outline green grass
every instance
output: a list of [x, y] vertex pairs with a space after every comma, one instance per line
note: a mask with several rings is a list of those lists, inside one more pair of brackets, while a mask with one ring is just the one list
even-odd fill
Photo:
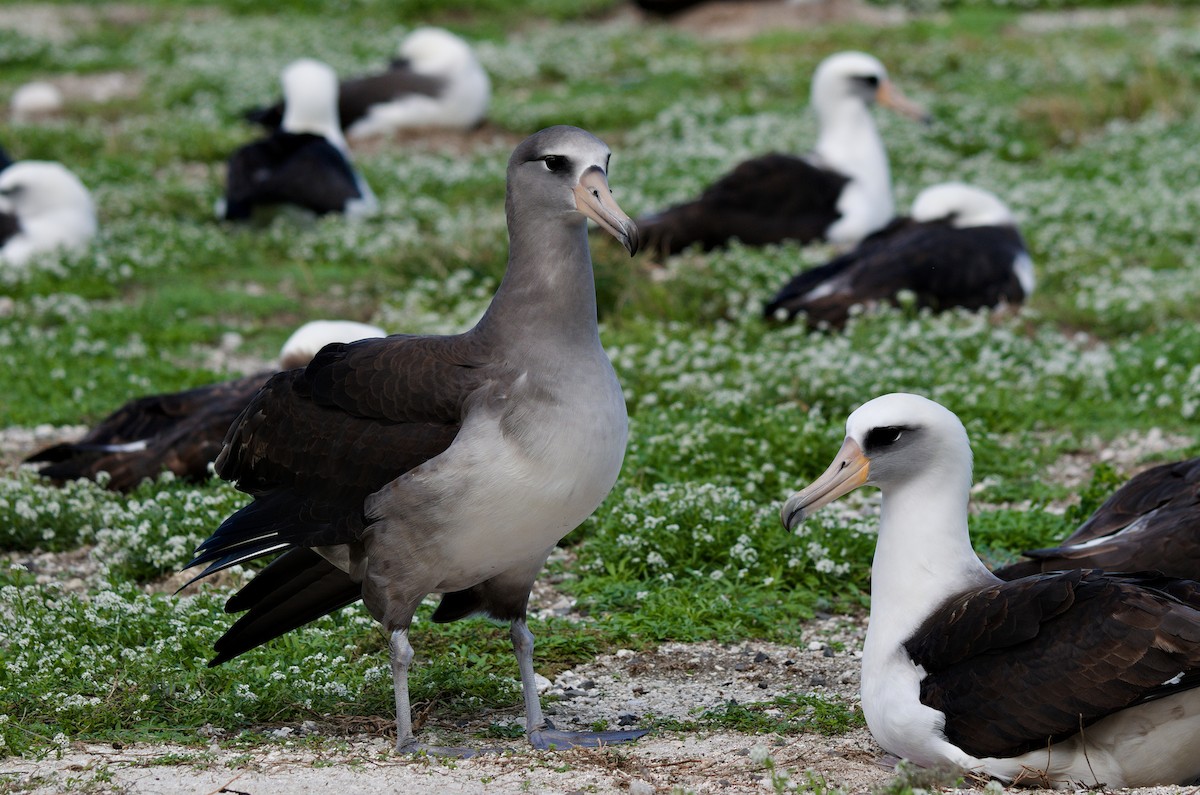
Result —
[[[0, 98], [25, 80], [68, 72], [126, 72], [143, 82], [141, 93], [106, 104], [72, 105], [64, 119], [37, 126], [0, 121], [0, 141], [14, 156], [65, 161], [95, 192], [103, 231], [90, 251], [0, 278], [0, 426], [93, 422], [131, 396], [192, 386], [230, 375], [207, 365], [227, 331], [242, 335], [239, 352], [268, 362], [292, 328], [311, 317], [348, 317], [411, 333], [462, 331], [485, 307], [505, 265], [503, 168], [512, 143], [545, 124], [586, 125], [612, 145], [611, 186], [633, 216], [689, 196], [750, 153], [808, 150], [817, 131], [807, 109], [808, 78], [819, 59], [840, 48], [871, 50], [936, 118], [927, 128], [880, 113], [900, 208], [926, 185], [954, 177], [992, 189], [1014, 206], [1035, 259], [1039, 288], [1021, 313], [928, 315], [900, 308], [855, 318], [843, 335], [764, 325], [760, 303], [798, 269], [826, 260], [830, 248], [786, 246], [684, 254], [657, 271], [600, 236], [592, 240], [604, 341], [626, 389], [632, 432], [621, 480], [604, 506], [567, 540], [573, 561], [553, 568], [586, 620], [533, 622], [539, 671], [548, 676], [617, 648], [706, 639], [794, 641], [816, 611], [858, 610], [867, 603], [877, 497], [865, 493], [825, 510], [791, 535], [778, 524], [779, 502], [824, 469], [841, 441], [846, 414], [877, 393], [909, 389], [939, 399], [963, 417], [973, 440], [980, 511], [972, 518], [978, 551], [995, 563], [1068, 534], [1128, 473], [1101, 466], [1081, 495], [1047, 474], [1060, 457], [1159, 429], [1192, 441], [1158, 458], [1200, 453], [1200, 284], [1194, 220], [1200, 216], [1199, 12], [1167, 8], [1112, 27], [1029, 26], [1016, 10], [985, 2], [935, 3], [950, 10], [884, 29], [849, 23], [767, 31], [744, 41], [715, 40], [613, 14], [613, 0], [455, 3], [292, 0], [269, 15], [243, 0], [192, 4], [152, 0], [129, 22], [103, 12], [57, 41], [0, 30]], [[207, 745], [195, 729], [210, 723], [253, 745], [271, 728], [315, 718], [335, 726], [392, 716], [385, 638], [359, 606], [213, 670], [204, 665], [229, 618], [222, 609], [230, 584], [187, 598], [160, 592], [199, 541], [246, 499], [226, 484], [187, 485], [164, 479], [123, 497], [84, 483], [58, 489], [16, 471], [0, 476], [0, 547], [17, 565], [0, 573], [0, 753], [47, 754], [67, 740], [167, 739]], [[355, 157], [382, 201], [381, 215], [358, 224], [283, 216], [253, 229], [233, 229], [211, 220], [228, 152], [257, 133], [239, 121], [241, 109], [276, 96], [279, 68], [301, 53], [325, 58], [343, 74], [368, 70], [391, 55], [402, 32], [423, 21], [445, 24], [476, 39], [496, 92], [487, 132], [363, 148]], [[432, 626], [425, 608], [414, 630], [413, 698], [438, 724], [520, 703], [506, 629], [480, 621]], [[738, 706], [697, 718], [697, 724], [767, 732], [846, 731], [858, 713], [798, 691], [782, 703]], [[83, 549], [100, 564], [80, 592], [37, 580], [22, 566], [38, 552]]]

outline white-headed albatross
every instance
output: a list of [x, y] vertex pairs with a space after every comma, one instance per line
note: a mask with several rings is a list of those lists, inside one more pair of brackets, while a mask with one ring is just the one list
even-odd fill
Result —
[[[442, 28], [422, 27], [414, 30], [401, 41], [396, 57], [385, 71], [340, 82], [338, 106], [341, 126], [347, 137], [354, 139], [390, 134], [402, 129], [440, 128], [465, 130], [478, 126], [485, 118], [490, 101], [491, 89], [490, 80], [470, 45], [460, 37]], [[247, 111], [247, 119], [272, 129], [279, 127], [283, 116], [283, 102], [273, 106]]]
[[1172, 577], [1200, 579], [1200, 457], [1155, 466], [1136, 475], [1115, 492], [1071, 535], [1056, 547], [1027, 551], [1025, 559], [997, 569], [993, 572], [1002, 579], [1012, 579], [1042, 572], [1076, 568], [1098, 568], [1110, 571], [1156, 571]]
[[56, 250], [76, 250], [84, 248], [98, 232], [95, 207], [90, 193], [76, 175], [58, 162], [23, 160], [12, 163], [0, 171], [0, 265], [21, 266], [36, 256]]
[[227, 220], [249, 220], [256, 208], [289, 205], [297, 206], [318, 214], [343, 213], [350, 217], [369, 216], [378, 210], [378, 203], [366, 182], [351, 164], [347, 145], [339, 125], [337, 108], [338, 86], [336, 75], [328, 65], [312, 59], [299, 59], [286, 66], [281, 75], [285, 104], [280, 128], [261, 140], [250, 143], [236, 150], [228, 161], [226, 195], [217, 205], [217, 216]]
[[895, 219], [883, 229], [864, 239], [856, 248], [821, 266], [800, 272], [765, 305], [764, 314], [767, 319], [792, 318], [803, 312], [810, 327], [844, 325], [853, 306], [885, 302], [894, 304], [904, 291], [912, 294], [918, 306], [937, 310], [960, 306], [970, 309], [1020, 303], [1032, 293], [1034, 282], [1033, 265], [1010, 208], [992, 192], [956, 181], [927, 187], [916, 197], [909, 216]]
[[747, 160], [705, 190], [700, 197], [638, 220], [647, 247], [665, 257], [697, 243], [707, 250], [724, 245], [733, 237], [750, 246], [793, 240], [804, 243], [822, 239], [849, 246], [888, 223], [895, 214], [888, 158], [870, 110], [875, 102], [913, 117], [925, 118], [925, 111], [902, 96], [877, 58], [860, 52], [841, 52], [822, 60], [813, 77], [811, 103], [817, 115], [820, 131], [814, 153], [806, 158], [774, 153]]
[[846, 439], [833, 464], [813, 484], [788, 498], [782, 510], [783, 524], [791, 530], [809, 513], [861, 485], [876, 485], [884, 494], [872, 573], [871, 613], [863, 654], [861, 684], [862, 708], [871, 732], [885, 750], [921, 766], [952, 765], [987, 776], [1047, 784], [1122, 787], [1188, 783], [1200, 777], [1200, 679], [1200, 583], [1150, 574], [1120, 574], [1078, 569], [1003, 581], [987, 570], [970, 547], [967, 522], [973, 456], [960, 419], [939, 404], [912, 394], [891, 394], [871, 400], [848, 417]]
[[216, 460], [229, 427], [270, 376], [279, 371], [305, 366], [325, 344], [387, 336], [381, 328], [351, 321], [310, 321], [296, 330], [282, 346], [277, 367], [232, 380], [210, 384], [178, 392], [157, 394], [130, 400], [100, 422], [77, 441], [54, 445], [27, 458], [24, 463], [40, 465], [39, 474], [60, 483], [81, 478], [100, 480], [100, 472], [108, 473], [103, 482], [109, 490], [128, 491], [168, 470], [185, 480], [201, 482], [211, 477], [210, 465]]
[[590, 745], [634, 739], [640, 732], [570, 732], [553, 730], [540, 709], [533, 672], [533, 638], [525, 623], [530, 587], [555, 544], [594, 511], [615, 483], [626, 447], [627, 421], [623, 392], [599, 339], [594, 281], [587, 236], [588, 217], [635, 253], [638, 229], [613, 200], [606, 180], [610, 151], [602, 141], [579, 128], [559, 126], [540, 131], [517, 146], [508, 162], [506, 208], [510, 244], [507, 270], [490, 306], [474, 328], [454, 336], [403, 336], [325, 347], [307, 368], [274, 376], [232, 426], [216, 466], [218, 474], [255, 498], [201, 545], [189, 566], [208, 564], [199, 577], [269, 552], [285, 552], [227, 602], [228, 612], [247, 611], [216, 644], [216, 665], [360, 598], [390, 636], [398, 751], [420, 751], [410, 716], [408, 673], [413, 654], [407, 632], [418, 605], [430, 592], [443, 595], [432, 620], [446, 622], [481, 613], [510, 623], [526, 709], [527, 735], [535, 747]]

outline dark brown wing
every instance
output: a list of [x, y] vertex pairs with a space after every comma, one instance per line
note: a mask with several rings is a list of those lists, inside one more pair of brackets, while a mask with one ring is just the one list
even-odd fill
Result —
[[1158, 571], [1171, 576], [1200, 579], [1200, 457], [1155, 467], [1138, 474], [1115, 492], [1093, 515], [1059, 546], [1025, 552], [1028, 558], [995, 571], [1002, 579], [1011, 579], [1037, 572], [1076, 568], [1099, 568], [1111, 571]]
[[845, 323], [852, 305], [879, 302], [895, 303], [902, 290], [913, 294], [918, 306], [939, 310], [957, 306], [973, 309], [1023, 301], [1025, 296], [1013, 264], [1024, 251], [1023, 241], [1014, 227], [1002, 226], [955, 228], [942, 221], [922, 222], [895, 222], [886, 229], [864, 240], [857, 248], [825, 265], [798, 275], [769, 302], [765, 311], [770, 318], [783, 309], [790, 318], [804, 311], [811, 326], [824, 322], [837, 327]]
[[96, 479], [101, 471], [110, 475], [105, 487], [118, 491], [127, 491], [167, 470], [186, 480], [203, 481], [209, 477], [209, 465], [216, 460], [229, 426], [271, 374], [267, 371], [231, 381], [217, 383], [179, 392], [148, 396], [130, 401], [104, 419], [77, 442], [55, 445], [28, 458], [25, 462], [46, 464], [38, 471], [44, 476], [60, 482], [81, 478]]
[[403, 60], [397, 60], [387, 72], [348, 80], [342, 83], [339, 92], [339, 111], [342, 129], [347, 129], [367, 114], [372, 106], [401, 99], [407, 96], [417, 95], [435, 97], [445, 89], [445, 80], [414, 72]]
[[364, 530], [363, 500], [380, 487], [445, 450], [457, 435], [467, 398], [490, 380], [489, 371], [478, 366], [483, 358], [473, 335], [449, 337], [392, 337], [326, 345], [305, 369], [280, 373], [269, 380], [232, 425], [216, 463], [216, 472], [256, 499], [227, 520], [198, 549], [189, 566], [210, 564], [199, 577], [240, 562], [286, 548], [352, 543]]
[[277, 132], [266, 139], [249, 144], [237, 150], [228, 161], [225, 219], [230, 220], [247, 220], [255, 207], [288, 204], [299, 206], [318, 214], [344, 212], [348, 201], [363, 197], [354, 170], [341, 152], [320, 135]]
[[975, 757], [1007, 757], [1045, 747], [1118, 710], [1200, 684], [1200, 584], [1148, 575], [1114, 575], [1078, 570], [1036, 576], [987, 588], [950, 601], [927, 620], [905, 645], [913, 660], [927, 671], [921, 685], [921, 702], [944, 713], [947, 740]]
[[761, 245], [791, 240], [806, 242], [822, 239], [827, 228], [841, 216], [836, 205], [848, 178], [840, 173], [817, 166], [804, 159], [773, 152], [744, 162], [711, 186], [696, 200], [675, 206], [639, 220], [638, 227], [646, 244], [661, 255], [672, 254], [698, 243], [706, 250], [719, 247], [735, 237], [747, 245]]
[[11, 238], [18, 234], [21, 230], [20, 222], [16, 216], [12, 214], [0, 212], [0, 248]]
[[[436, 96], [444, 90], [445, 80], [414, 72], [405, 60], [396, 59], [385, 72], [348, 79], [339, 84], [338, 108], [341, 128], [345, 130], [367, 114], [371, 106], [411, 95]], [[272, 106], [248, 110], [244, 114], [245, 119], [271, 130], [277, 130], [282, 122], [284, 107], [281, 101]]]

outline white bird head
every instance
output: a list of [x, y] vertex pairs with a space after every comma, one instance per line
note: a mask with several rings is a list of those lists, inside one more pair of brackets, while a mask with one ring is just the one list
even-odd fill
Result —
[[1011, 209], [998, 197], [989, 191], [960, 182], [947, 182], [931, 186], [923, 190], [915, 199], [910, 213], [914, 220], [922, 222], [949, 219], [953, 226], [960, 228], [979, 226], [1015, 226], [1016, 222]]
[[311, 58], [302, 58], [291, 63], [282, 71], [281, 80], [284, 97], [284, 114], [280, 129], [290, 133], [308, 133], [323, 136], [340, 149], [346, 151], [346, 145], [340, 129], [338, 109], [338, 80], [335, 71], [325, 63]]
[[955, 414], [932, 400], [910, 393], [891, 393], [868, 401], [848, 417], [843, 445], [826, 471], [809, 486], [793, 495], [786, 501], [781, 513], [784, 525], [790, 530], [819, 508], [863, 485], [875, 485], [885, 491], [917, 479], [932, 477], [940, 481], [969, 482], [972, 460], [970, 445], [964, 426]]
[[282, 371], [306, 366], [322, 348], [331, 343], [340, 342], [352, 342], [362, 339], [385, 337], [388, 333], [380, 328], [369, 324], [345, 320], [314, 320], [306, 323], [295, 330], [284, 343], [279, 354], [279, 366]]
[[57, 162], [28, 160], [17, 162], [0, 172], [0, 211], [16, 215], [24, 224], [44, 215], [66, 211], [73, 211], [94, 221], [94, 205], [89, 192], [79, 179], [70, 171]]
[[926, 120], [928, 115], [925, 109], [905, 97], [890, 80], [886, 69], [879, 60], [868, 54], [855, 51], [838, 52], [826, 58], [818, 66], [812, 79], [812, 103], [819, 117], [823, 119], [839, 114], [845, 106], [870, 106], [876, 103], [915, 119]]
[[435, 27], [423, 27], [413, 30], [399, 45], [398, 54], [415, 72], [436, 77], [449, 77], [469, 69], [479, 68], [474, 52], [468, 43], [456, 35], [444, 29]]

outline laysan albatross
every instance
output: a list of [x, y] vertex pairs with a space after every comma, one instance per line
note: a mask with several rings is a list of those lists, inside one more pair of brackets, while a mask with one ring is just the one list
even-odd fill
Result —
[[903, 292], [911, 294], [917, 306], [940, 310], [956, 307], [971, 309], [1021, 303], [1032, 293], [1034, 285], [1033, 265], [1010, 208], [992, 192], [954, 181], [928, 187], [916, 197], [909, 216], [898, 218], [862, 241], [857, 247], [825, 264], [796, 274], [763, 308], [766, 319], [792, 319], [801, 312], [810, 326], [844, 326], [853, 306], [898, 302]]
[[269, 377], [280, 371], [305, 366], [325, 344], [387, 336], [379, 327], [351, 321], [318, 320], [301, 325], [282, 346], [277, 367], [237, 378], [171, 393], [156, 394], [130, 400], [93, 427], [78, 441], [57, 444], [27, 457], [24, 463], [38, 465], [39, 474], [59, 483], [82, 478], [101, 481], [112, 491], [128, 491], [168, 470], [181, 479], [198, 482], [211, 478], [210, 466], [220, 452], [228, 428]]
[[[338, 105], [340, 124], [347, 137], [351, 140], [389, 134], [404, 129], [440, 128], [466, 130], [476, 127], [484, 120], [490, 102], [491, 88], [490, 79], [469, 44], [457, 35], [438, 27], [422, 27], [414, 30], [400, 42], [398, 55], [384, 71], [342, 81], [339, 86]], [[245, 118], [271, 129], [280, 127], [284, 107], [282, 103], [248, 111]]]
[[871, 732], [884, 750], [922, 766], [952, 765], [985, 776], [1064, 787], [1072, 785], [1122, 787], [1188, 783], [1200, 776], [1200, 667], [1200, 583], [1150, 574], [1122, 574], [1080, 569], [1002, 581], [987, 570], [971, 548], [967, 524], [972, 462], [968, 437], [959, 418], [939, 404], [914, 394], [891, 394], [869, 401], [849, 416], [845, 442], [825, 474], [784, 503], [781, 519], [789, 531], [815, 510], [863, 484], [879, 486], [884, 497], [871, 578], [871, 613], [863, 653], [861, 683], [862, 708]]
[[814, 153], [804, 158], [774, 152], [745, 161], [708, 188], [698, 198], [638, 219], [646, 246], [664, 257], [698, 243], [707, 251], [736, 238], [746, 245], [761, 245], [789, 240], [805, 243], [822, 239], [850, 246], [886, 224], [895, 215], [888, 158], [870, 109], [876, 103], [915, 118], [925, 118], [925, 111], [904, 97], [889, 79], [886, 69], [875, 57], [859, 52], [840, 52], [821, 61], [813, 77], [811, 103], [817, 115], [820, 130]]
[[559, 126], [539, 131], [516, 147], [508, 163], [506, 209], [509, 234], [508, 268], [486, 313], [472, 329], [454, 336], [397, 336], [324, 348], [307, 368], [272, 377], [230, 429], [216, 471], [255, 499], [228, 519], [198, 549], [189, 566], [208, 564], [199, 577], [268, 553], [284, 552], [227, 602], [228, 612], [247, 611], [218, 642], [214, 666], [359, 599], [390, 635], [398, 751], [424, 749], [413, 734], [407, 676], [414, 653], [407, 634], [418, 604], [430, 593], [442, 594], [432, 620], [443, 623], [480, 613], [509, 622], [522, 685], [528, 738], [535, 747], [590, 745], [634, 739], [641, 732], [572, 732], [555, 730], [541, 712], [534, 677], [532, 636], [525, 622], [530, 587], [555, 544], [596, 509], [615, 483], [627, 443], [627, 415], [621, 388], [599, 338], [595, 289], [587, 236], [588, 217], [634, 253], [638, 246], [637, 228], [613, 200], [606, 180], [610, 151], [602, 141], [579, 128]]
[[48, 252], [78, 250], [87, 246], [97, 232], [96, 208], [90, 193], [76, 175], [60, 163], [47, 161], [20, 160], [0, 170], [0, 270], [6, 265], [14, 267], [24, 266], [32, 259]]
[[217, 217], [233, 221], [250, 220], [257, 208], [293, 205], [317, 214], [342, 213], [352, 218], [368, 216], [377, 212], [378, 202], [365, 180], [351, 164], [347, 144], [339, 126], [337, 108], [337, 76], [327, 64], [311, 59], [298, 59], [284, 68], [281, 78], [286, 105], [280, 127], [265, 138], [243, 146], [234, 152], [228, 160], [226, 194], [217, 204]]
[[1024, 552], [1026, 558], [993, 571], [1001, 579], [1013, 579], [1042, 572], [1076, 568], [1098, 568], [1110, 571], [1156, 571], [1169, 576], [1200, 580], [1200, 457], [1155, 466], [1140, 473], [1119, 488], [1073, 533], [1058, 546]]

